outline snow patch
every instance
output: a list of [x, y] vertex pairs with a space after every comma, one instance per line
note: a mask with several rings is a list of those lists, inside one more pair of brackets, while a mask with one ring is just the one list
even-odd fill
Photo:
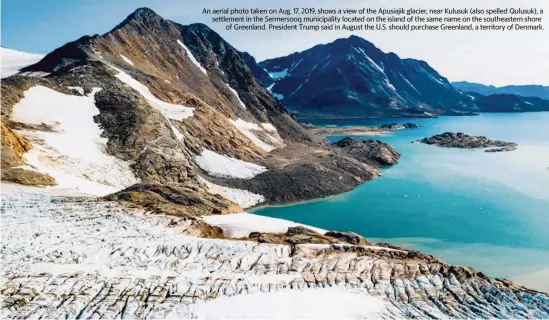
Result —
[[203, 149], [200, 155], [195, 157], [195, 160], [198, 166], [209, 174], [213, 176], [227, 178], [232, 178], [249, 179], [263, 172], [268, 171], [265, 167], [219, 154], [213, 151], [207, 149]]
[[153, 107], [162, 113], [166, 118], [181, 121], [188, 118], [192, 117], [195, 108], [188, 107], [181, 105], [168, 103], [163, 101], [159, 99], [150, 92], [149, 88], [139, 82], [126, 73], [119, 69], [113, 68], [118, 71], [117, 78], [132, 88], [140, 93], [151, 105]]
[[18, 132], [33, 143], [33, 148], [24, 155], [25, 161], [39, 171], [51, 175], [59, 185], [53, 188], [65, 188], [83, 193], [100, 196], [115, 192], [138, 182], [130, 168], [128, 163], [106, 153], [106, 144], [108, 139], [101, 137], [102, 131], [94, 121], [93, 117], [99, 114], [94, 97], [99, 88], [94, 88], [89, 96], [81, 96], [67, 95], [42, 86], [35, 86], [25, 92], [25, 97], [13, 107], [13, 121], [36, 125], [46, 124], [52, 128], [54, 132], [20, 130]]
[[75, 90], [76, 91], [82, 95], [84, 95], [84, 89], [82, 87], [74, 86], [68, 86], [67, 88], [71, 90]]
[[261, 123], [261, 125], [266, 131], [273, 132], [277, 132], [277, 130], [271, 123], [267, 122], [265, 123]]
[[390, 81], [386, 78], [385, 81], [388, 86], [394, 91], [396, 91], [396, 89]]
[[281, 94], [272, 92], [273, 97], [279, 100], [283, 100], [284, 98], [285, 97]]
[[303, 58], [301, 59], [297, 62], [298, 63], [292, 64], [292, 66], [288, 72], [289, 73], [293, 71], [303, 60]]
[[362, 48], [360, 48], [352, 47], [356, 50], [355, 51], [362, 53], [365, 58], [377, 69], [382, 73], [385, 74], [384, 70], [385, 69], [380, 66], [368, 56]]
[[405, 77], [401, 74], [399, 74], [402, 79], [411, 87], [417, 92], [420, 93], [418, 89], [417, 91], [417, 88]]
[[282, 233], [286, 233], [289, 227], [301, 226], [315, 231], [321, 234], [326, 234], [326, 230], [302, 224], [287, 220], [262, 216], [248, 213], [236, 213], [232, 214], [222, 215], [204, 216], [202, 217], [208, 224], [220, 227], [226, 236], [235, 238], [246, 237], [252, 232]]
[[[268, 144], [255, 135], [252, 131], [264, 131], [264, 129], [255, 123], [250, 123], [245, 121], [241, 119], [234, 120], [230, 119], [229, 121], [244, 135], [247, 137], [255, 144], [260, 148], [267, 152], [273, 151], [276, 147], [272, 145]], [[270, 136], [270, 140], [276, 143], [279, 147], [284, 145], [283, 140], [275, 132], [276, 136], [274, 137]]]
[[38, 78], [42, 78], [47, 76], [51, 73], [39, 71], [26, 71], [28, 72], [24, 72], [20, 73], [20, 75], [28, 77]]
[[128, 58], [121, 54], [120, 55], [125, 62], [133, 66], [134, 66], [134, 63]]
[[225, 198], [237, 204], [245, 209], [256, 205], [265, 201], [264, 196], [250, 192], [250, 191], [239, 189], [226, 187], [214, 184], [202, 178], [201, 177], [201, 181], [208, 187], [208, 193], [220, 195]]
[[230, 85], [226, 83], [225, 85], [226, 85], [231, 92], [232, 92], [239, 102], [239, 103], [242, 107], [242, 108], [246, 109], [246, 106], [245, 105], [240, 98], [236, 90], [235, 90], [231, 87], [230, 86]]
[[208, 75], [206, 70], [198, 61], [194, 56], [187, 46], [182, 42], [178, 39], [177, 42], [180, 46], [182, 46], [193, 63], [206, 75]]
[[286, 68], [281, 71], [275, 72], [271, 72], [268, 74], [272, 77], [271, 78], [275, 80], [283, 78], [287, 76], [288, 74], [288, 68]]

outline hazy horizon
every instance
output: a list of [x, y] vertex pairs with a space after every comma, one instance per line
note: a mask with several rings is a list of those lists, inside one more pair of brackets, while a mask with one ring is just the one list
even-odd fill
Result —
[[[184, 3], [168, 0], [123, 0], [115, 2], [100, 0], [69, 6], [62, 0], [41, 1], [37, 0], [15, 2], [2, 2], [2, 46], [21, 51], [46, 54], [68, 42], [73, 41], [84, 35], [102, 34], [110, 30], [139, 7], [149, 7], [165, 18], [181, 24], [204, 23], [217, 32], [227, 41], [240, 51], [246, 51], [260, 61], [306, 50], [316, 45], [329, 43], [354, 34], [367, 40], [386, 53], [393, 52], [402, 58], [411, 58], [425, 61], [451, 82], [464, 81], [496, 86], [517, 85], [549, 85], [549, 42], [539, 40], [547, 38], [549, 27], [545, 18], [545, 31], [537, 32], [382, 32], [344, 32], [340, 31], [320, 32], [309, 31], [297, 32], [242, 32], [226, 31], [223, 24], [210, 23], [211, 16], [202, 15], [202, 8], [246, 7], [263, 8], [274, 8], [268, 5], [250, 0], [189, 0]], [[281, 0], [277, 5], [282, 8], [301, 7], [308, 6], [330, 8], [390, 7], [386, 0], [342, 0], [336, 5], [326, 0], [305, 0], [299, 1]], [[524, 7], [524, 0], [487, 0], [480, 4], [472, 0], [456, 0], [459, 6], [496, 7]], [[433, 0], [393, 0], [390, 6], [437, 8], [441, 2]], [[529, 0], [529, 6], [549, 9], [549, 0]]]

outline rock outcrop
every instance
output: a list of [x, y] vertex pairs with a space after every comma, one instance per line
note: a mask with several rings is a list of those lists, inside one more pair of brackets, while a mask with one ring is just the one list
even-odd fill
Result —
[[380, 128], [385, 129], [394, 130], [413, 129], [419, 128], [422, 127], [418, 125], [413, 123], [405, 123], [401, 124], [397, 123], [394, 123], [390, 124], [385, 124], [380, 126]]
[[401, 155], [392, 147], [386, 143], [378, 140], [361, 140], [348, 137], [331, 144], [336, 147], [343, 149], [348, 154], [360, 161], [374, 166], [383, 166], [396, 164]]
[[517, 145], [516, 143], [496, 140], [491, 140], [483, 136], [470, 136], [460, 132], [456, 133], [448, 132], [441, 134], [419, 140], [417, 142], [449, 148], [467, 148], [471, 149], [476, 148], [483, 148], [496, 147], [498, 148], [485, 150], [485, 152], [490, 152], [511, 151], [516, 149]]

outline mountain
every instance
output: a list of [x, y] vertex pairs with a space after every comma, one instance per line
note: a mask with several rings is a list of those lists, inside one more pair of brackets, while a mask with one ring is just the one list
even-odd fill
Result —
[[1, 65], [1, 79], [12, 75], [18, 73], [20, 69], [29, 65], [33, 64], [37, 62], [45, 56], [45, 55], [28, 53], [6, 48], [2, 46], [0, 47]]
[[283, 98], [285, 105], [294, 110], [306, 113], [326, 113], [351, 116], [375, 115], [380, 116], [408, 113], [423, 114], [440, 114], [458, 111], [473, 111], [477, 109], [471, 99], [456, 90], [447, 80], [425, 62], [412, 59], [402, 59], [393, 53], [385, 53], [366, 40], [356, 36], [340, 39], [328, 44], [318, 45], [302, 52], [297, 52], [285, 57], [271, 59], [258, 63], [261, 67], [268, 71], [272, 77], [276, 81], [271, 91]]
[[478, 93], [469, 92], [468, 95], [474, 99], [475, 103], [481, 112], [526, 112], [549, 111], [549, 100], [545, 100], [535, 97], [527, 97], [511, 94], [494, 94], [486, 96]]
[[473, 92], [478, 93], [484, 95], [501, 94], [516, 95], [524, 97], [535, 97], [540, 98], [545, 100], [549, 100], [549, 86], [533, 85], [511, 85], [507, 86], [497, 87], [490, 85], [485, 85], [477, 83], [463, 81], [461, 82], [452, 82], [452, 85], [457, 89], [463, 92]]
[[[479, 87], [475, 84], [451, 84], [426, 62], [413, 59], [402, 59], [393, 53], [385, 53], [366, 40], [356, 36], [352, 36], [323, 45], [318, 45], [310, 49], [285, 56], [260, 62], [258, 67], [250, 70], [267, 71], [275, 83], [268, 85], [273, 95], [284, 102], [287, 107], [306, 116], [316, 115], [327, 116], [416, 116], [451, 115], [470, 115], [479, 112], [519, 112], [549, 110], [543, 100], [520, 97], [518, 93], [545, 96], [547, 88], [538, 86], [528, 86], [518, 89], [510, 86], [496, 90], [498, 94], [505, 93], [505, 95], [483, 98], [467, 93]], [[482, 93], [492, 94], [491, 89], [483, 87]]]
[[273, 85], [274, 81], [268, 72], [259, 66], [254, 57], [249, 54], [250, 53], [244, 52], [240, 52], [240, 54], [242, 58], [248, 67], [252, 72], [256, 78], [264, 87], [269, 87], [272, 83]]
[[137, 10], [104, 35], [84, 36], [52, 51], [35, 64], [23, 68], [20, 73], [2, 80], [2, 179], [32, 185], [53, 185], [122, 201], [141, 199], [142, 204], [163, 212], [192, 217], [198, 215], [239, 211], [259, 203], [282, 203], [322, 197], [350, 190], [363, 182], [379, 177], [378, 162], [363, 163], [359, 157], [336, 148], [311, 136], [256, 79], [239, 52], [209, 27], [202, 24], [182, 25], [163, 18], [146, 7]]

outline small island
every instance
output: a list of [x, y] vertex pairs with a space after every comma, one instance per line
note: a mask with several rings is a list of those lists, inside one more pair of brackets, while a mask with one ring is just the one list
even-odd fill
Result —
[[516, 143], [489, 139], [483, 136], [470, 136], [461, 132], [456, 133], [446, 132], [445, 133], [432, 136], [432, 137], [425, 138], [418, 140], [412, 142], [417, 143], [421, 143], [449, 148], [467, 148], [471, 149], [480, 148], [492, 148], [490, 149], [486, 149], [485, 152], [495, 152], [512, 151], [516, 149], [517, 145]]
[[385, 124], [380, 126], [381, 129], [397, 130], [410, 129], [415, 129], [420, 128], [422, 127], [418, 125], [413, 123], [405, 123], [401, 124], [397, 123], [394, 123], [390, 124]]

